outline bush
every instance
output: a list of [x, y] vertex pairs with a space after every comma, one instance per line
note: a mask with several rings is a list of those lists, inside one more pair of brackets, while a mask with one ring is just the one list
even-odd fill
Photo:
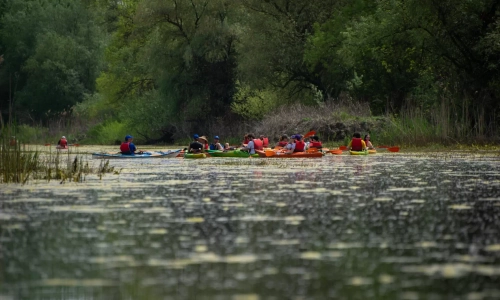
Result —
[[111, 121], [95, 126], [89, 130], [87, 143], [105, 145], [120, 144], [121, 141], [126, 135], [131, 133], [125, 124], [118, 121]]

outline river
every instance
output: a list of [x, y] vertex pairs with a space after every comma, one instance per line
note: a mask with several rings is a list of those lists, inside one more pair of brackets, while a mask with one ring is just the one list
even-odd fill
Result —
[[228, 158], [211, 158], [200, 160], [166, 159], [110, 160], [118, 174], [88, 175], [82, 183], [36, 181], [23, 185], [0, 185], [0, 299], [212, 299], [251, 300], [276, 299], [500, 299], [500, 158], [499, 154], [455, 153], [408, 153], [400, 152], [364, 156], [326, 156], [320, 159]]

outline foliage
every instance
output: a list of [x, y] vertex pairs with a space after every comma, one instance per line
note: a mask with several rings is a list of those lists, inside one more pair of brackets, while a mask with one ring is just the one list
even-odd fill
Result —
[[[9, 99], [9, 93], [13, 93], [14, 103], [25, 115], [39, 119], [48, 119], [55, 113], [68, 109], [75, 104], [83, 100], [85, 94], [91, 92], [95, 89], [95, 80], [99, 72], [103, 40], [100, 34], [100, 29], [96, 24], [94, 15], [81, 1], [61, 0], [47, 0], [43, 1], [27, 0], [5, 0], [6, 9], [0, 20], [2, 30], [0, 36], [0, 49], [5, 49], [3, 54], [5, 60], [0, 71], [0, 93], [5, 97], [1, 99]], [[8, 105], [3, 102], [0, 107], [4, 108]]]
[[115, 120], [112, 120], [95, 126], [89, 130], [88, 135], [86, 142], [89, 143], [101, 145], [112, 144], [120, 144], [121, 141], [126, 135], [131, 133], [126, 124]]

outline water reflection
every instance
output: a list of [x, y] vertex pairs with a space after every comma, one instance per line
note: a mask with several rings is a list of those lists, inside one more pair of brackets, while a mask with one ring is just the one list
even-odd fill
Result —
[[111, 161], [122, 173], [98, 178], [87, 178], [86, 183], [41, 183], [25, 186], [9, 185], [1, 187], [0, 206], [0, 299], [280, 299], [371, 298], [418, 299], [437, 298], [490, 299], [500, 297], [498, 282], [500, 275], [500, 193], [500, 165], [496, 156], [434, 154], [430, 155], [389, 154], [364, 157], [332, 156], [319, 160], [279, 159], [274, 160], [217, 158], [200, 161], [168, 160], [143, 160], [136, 162]]

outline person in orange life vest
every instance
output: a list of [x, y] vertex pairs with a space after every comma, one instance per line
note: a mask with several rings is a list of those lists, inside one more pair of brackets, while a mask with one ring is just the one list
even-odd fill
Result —
[[63, 137], [58, 141], [58, 145], [57, 148], [60, 149], [66, 149], [68, 146], [67, 140], [65, 136], [61, 136]]
[[224, 148], [220, 142], [219, 143], [219, 138], [220, 137], [216, 136], [214, 138], [214, 143], [210, 145], [210, 150], [224, 150]]
[[246, 136], [249, 138], [249, 141], [246, 147], [243, 147], [241, 150], [250, 152], [248, 153], [251, 154], [255, 154], [255, 150], [263, 150], [263, 144], [262, 140], [258, 139], [256, 139], [254, 134], [250, 133]]
[[260, 135], [260, 141], [261, 139], [263, 143], [263, 147], [266, 148], [269, 146], [269, 139], [263, 135]]
[[363, 139], [366, 145], [367, 149], [374, 149], [374, 147], [371, 142], [370, 139], [370, 135], [368, 134], [366, 135], [365, 135]]
[[356, 151], [362, 151], [366, 150], [366, 146], [365, 142], [361, 138], [361, 134], [356, 132], [356, 134], [355, 132], [352, 139], [350, 142], [347, 147], [349, 150]]
[[316, 136], [311, 137], [311, 140], [309, 144], [309, 148], [313, 148], [322, 149], [322, 144], [319, 140], [319, 137], [315, 135]]
[[133, 139], [133, 137], [129, 135], [128, 134], [125, 138], [125, 141], [121, 144], [120, 149], [121, 153], [127, 155], [134, 155], [137, 150], [135, 145], [132, 143]]
[[281, 147], [286, 147], [288, 145], [289, 139], [287, 135], [285, 134], [283, 135], [282, 135], [279, 141], [276, 145], [276, 146]]

